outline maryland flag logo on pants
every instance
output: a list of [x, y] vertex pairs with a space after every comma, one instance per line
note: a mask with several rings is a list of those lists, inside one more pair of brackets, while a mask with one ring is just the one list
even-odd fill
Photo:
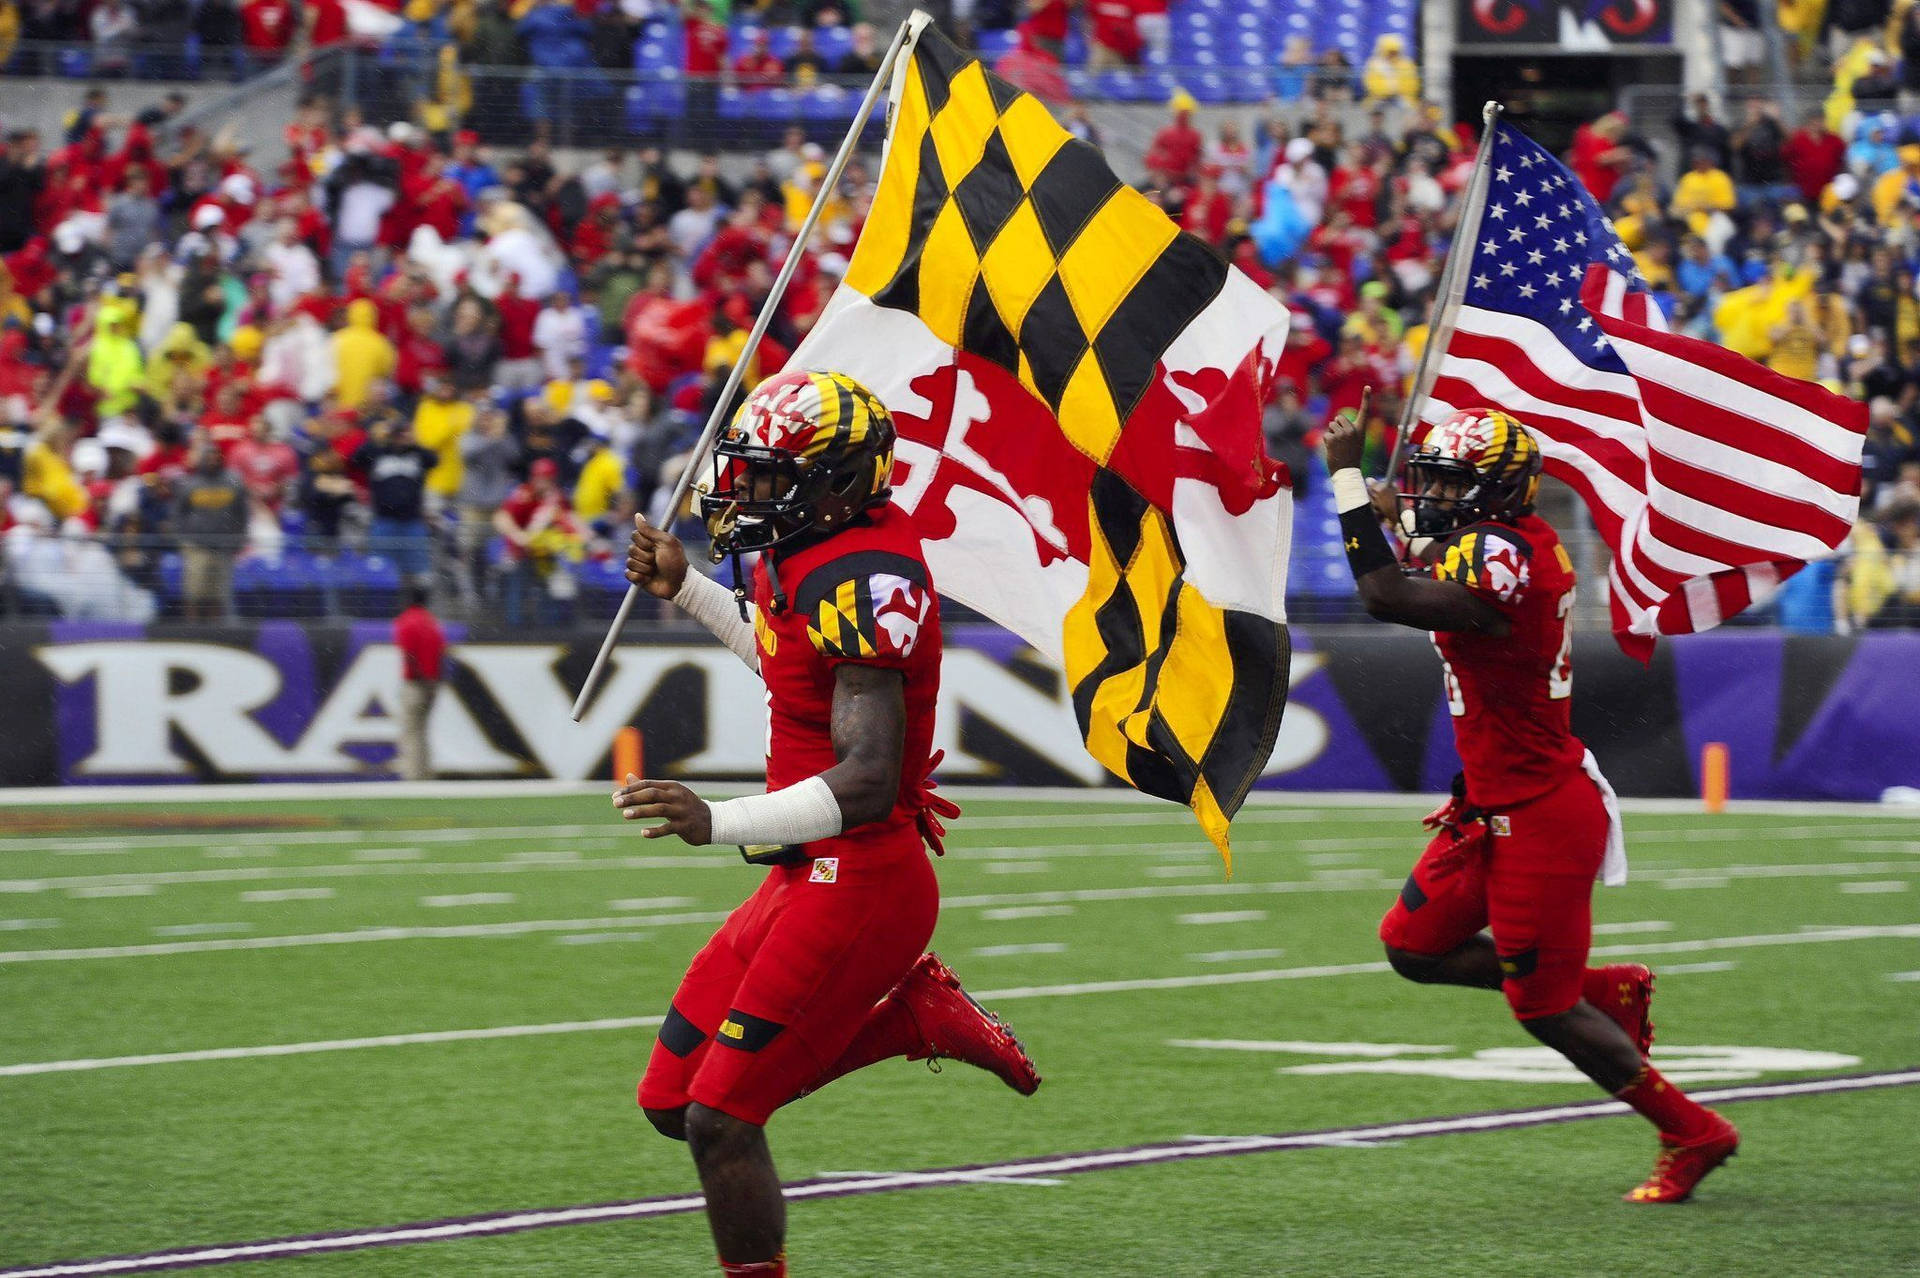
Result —
[[1287, 474], [1264, 455], [1261, 415], [1288, 321], [1283, 307], [1115, 176], [1097, 150], [1071, 137], [1036, 99], [1001, 80], [917, 15], [892, 80], [889, 132], [878, 191], [843, 284], [788, 367], [845, 372], [872, 390], [891, 410], [898, 430], [894, 498], [917, 519], [939, 590], [1003, 624], [1064, 667], [1087, 751], [1139, 790], [1189, 805], [1225, 856], [1229, 820], [1265, 767], [1285, 708], [1289, 653], [1283, 602], [1291, 507]]

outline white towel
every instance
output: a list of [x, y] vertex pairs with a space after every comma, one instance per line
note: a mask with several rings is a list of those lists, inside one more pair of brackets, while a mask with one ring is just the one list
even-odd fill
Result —
[[1587, 750], [1583, 759], [1583, 768], [1601, 792], [1609, 823], [1606, 848], [1600, 875], [1602, 882], [1609, 887], [1623, 885], [1628, 879], [1628, 864], [1625, 849], [1622, 821], [1616, 794], [1600, 770], [1592, 752]]

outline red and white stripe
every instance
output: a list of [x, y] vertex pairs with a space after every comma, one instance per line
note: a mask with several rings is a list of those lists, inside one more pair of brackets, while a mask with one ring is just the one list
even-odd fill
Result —
[[1608, 581], [1613, 627], [1623, 649], [1645, 660], [1656, 635], [1702, 631], [1767, 598], [1790, 573], [1837, 548], [1849, 533], [1858, 507], [1866, 405], [1774, 372], [1714, 343], [1671, 333], [1648, 294], [1629, 292], [1625, 276], [1596, 264], [1585, 278], [1581, 303], [1629, 371], [1626, 375], [1593, 369], [1577, 359], [1545, 325], [1519, 315], [1463, 306], [1421, 420], [1431, 424], [1462, 408], [1495, 407], [1519, 417], [1541, 441], [1547, 471], [1580, 494], [1614, 555]]

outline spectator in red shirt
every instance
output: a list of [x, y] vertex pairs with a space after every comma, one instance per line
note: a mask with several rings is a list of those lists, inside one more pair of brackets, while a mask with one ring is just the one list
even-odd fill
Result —
[[611, 251], [620, 224], [620, 198], [615, 192], [607, 191], [594, 196], [589, 203], [587, 216], [582, 218], [575, 228], [570, 248], [574, 262], [584, 268], [597, 263]]
[[265, 416], [254, 418], [250, 437], [234, 445], [228, 453], [229, 464], [255, 501], [278, 514], [292, 482], [300, 472], [299, 458], [289, 444], [276, 438], [271, 424]]
[[1364, 392], [1370, 387], [1385, 384], [1381, 368], [1367, 348], [1365, 336], [1357, 332], [1342, 333], [1339, 354], [1322, 369], [1321, 383], [1327, 402], [1323, 425], [1345, 410], [1358, 410]]
[[308, 44], [317, 49], [344, 42], [348, 37], [350, 32], [346, 11], [342, 0], [308, 0], [303, 9], [306, 15]]
[[220, 387], [214, 399], [213, 407], [202, 420], [201, 425], [205, 437], [218, 448], [223, 458], [230, 465], [230, 455], [236, 446], [251, 435], [253, 430], [253, 414], [249, 412], [245, 403], [245, 388], [237, 382], [230, 381]]
[[[527, 481], [516, 488], [493, 514], [493, 530], [504, 540], [510, 571], [506, 581], [505, 608], [509, 626], [528, 620], [555, 620], [557, 611], [550, 602], [554, 593], [542, 587], [556, 570], [563, 571], [553, 542], [574, 540], [578, 536], [566, 492], [560, 487], [558, 463], [551, 457], [538, 457], [530, 464]], [[530, 588], [539, 594], [531, 617], [525, 616], [526, 595]]]
[[434, 335], [434, 314], [428, 306], [416, 306], [408, 312], [406, 329], [397, 345], [395, 382], [404, 393], [416, 396], [423, 392], [428, 374], [445, 371], [447, 365], [446, 353]]
[[1332, 347], [1318, 332], [1310, 315], [1295, 309], [1291, 314], [1286, 341], [1275, 369], [1275, 380], [1288, 379], [1301, 388], [1311, 387], [1314, 373], [1332, 354]]
[[705, 0], [697, 0], [686, 12], [684, 32], [686, 44], [684, 69], [688, 76], [716, 77], [722, 70], [728, 39], [727, 28], [715, 17], [712, 5]]
[[1609, 112], [1589, 124], [1581, 125], [1576, 131], [1570, 157], [1571, 167], [1596, 200], [1605, 206], [1632, 157], [1631, 150], [1621, 145], [1628, 121], [1620, 112]]
[[1098, 71], [1123, 69], [1138, 64], [1144, 46], [1138, 27], [1134, 0], [1089, 0], [1087, 9], [1090, 19], [1089, 69]]
[[1233, 201], [1218, 187], [1218, 170], [1209, 164], [1200, 170], [1197, 186], [1188, 199], [1181, 221], [1183, 228], [1211, 244], [1218, 244], [1223, 241], [1233, 216]]
[[1846, 167], [1846, 141], [1826, 127], [1824, 113], [1817, 109], [1807, 112], [1803, 125], [1790, 136], [1783, 148], [1783, 155], [1791, 180], [1808, 202], [1816, 206], [1826, 186]]
[[1190, 122], [1195, 103], [1185, 92], [1176, 94], [1170, 103], [1174, 118], [1154, 136], [1145, 157], [1144, 165], [1150, 177], [1162, 186], [1183, 187], [1190, 185], [1196, 175], [1205, 144], [1203, 136]]
[[276, 61], [283, 57], [291, 43], [295, 29], [294, 10], [289, 0], [244, 0], [240, 10], [244, 45], [250, 55], [261, 60]]
[[521, 296], [519, 275], [509, 275], [506, 288], [493, 302], [499, 317], [499, 331], [502, 361], [496, 372], [496, 380], [504, 387], [531, 388], [543, 382], [544, 378], [533, 342], [533, 329], [542, 308], [540, 300]]
[[1025, 47], [1047, 55], [1057, 62], [1064, 58], [1064, 43], [1068, 28], [1068, 0], [1024, 0], [1025, 15], [1016, 28]]
[[396, 765], [404, 780], [426, 780], [433, 775], [428, 735], [429, 714], [444, 674], [446, 642], [441, 626], [428, 607], [427, 588], [415, 585], [408, 590], [408, 606], [399, 613], [393, 624], [393, 639], [402, 659]]
[[763, 28], [754, 34], [750, 49], [734, 62], [733, 71], [741, 87], [751, 89], [763, 89], [779, 87], [785, 81], [785, 69], [781, 60], [770, 52], [768, 33]]

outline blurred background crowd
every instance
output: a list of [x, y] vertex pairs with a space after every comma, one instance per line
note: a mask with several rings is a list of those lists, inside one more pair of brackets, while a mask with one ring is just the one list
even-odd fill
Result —
[[[131, 620], [334, 613], [386, 616], [409, 585], [426, 585], [444, 611], [528, 625], [604, 616], [623, 587], [615, 552], [635, 511], [670, 520], [663, 504], [820, 186], [829, 155], [798, 122], [774, 142], [702, 153], [648, 145], [602, 150], [558, 146], [511, 103], [479, 111], [461, 66], [548, 58], [561, 27], [596, 66], [674, 55], [729, 94], [800, 92], [877, 66], [875, 36], [851, 3], [669, 8], [652, 1], [493, 4], [248, 0], [216, 41], [221, 0], [134, 5], [139, 34], [273, 55], [329, 40], [426, 41], [447, 74], [421, 83], [404, 112], [371, 113], [312, 83], [271, 165], [226, 132], [189, 122], [180, 94], [133, 101], [90, 89], [57, 132], [11, 129], [0, 164], [0, 613]], [[1295, 317], [1267, 439], [1297, 478], [1294, 592], [1336, 616], [1350, 593], [1316, 449], [1325, 422], [1372, 390], [1374, 464], [1388, 456], [1478, 138], [1426, 99], [1402, 35], [1364, 25], [1281, 42], [1278, 62], [1300, 76], [1247, 102], [1229, 50], [1210, 79], [1157, 72], [1199, 28], [1155, 0], [1029, 0], [1024, 9], [978, 0], [957, 21], [1164, 208], [1286, 304]], [[1844, 554], [1802, 572], [1761, 619], [1813, 633], [1920, 622], [1920, 118], [1920, 6], [1881, 7], [1873, 23], [1839, 5], [1793, 33], [1804, 56], [1832, 59], [1831, 95], [1791, 118], [1767, 97], [1695, 98], [1656, 131], [1616, 111], [1581, 124], [1565, 142], [1567, 163], [1610, 213], [1672, 325], [1868, 401], [1872, 421], [1860, 524]], [[749, 386], [804, 338], [845, 270], [873, 193], [878, 158], [870, 151], [852, 161], [747, 372]], [[118, 65], [101, 44], [128, 0], [0, 2], [0, 63], [32, 54], [5, 41], [91, 36], [96, 76]], [[1148, 138], [1104, 139], [1068, 77], [1121, 75], [1165, 105]]]

